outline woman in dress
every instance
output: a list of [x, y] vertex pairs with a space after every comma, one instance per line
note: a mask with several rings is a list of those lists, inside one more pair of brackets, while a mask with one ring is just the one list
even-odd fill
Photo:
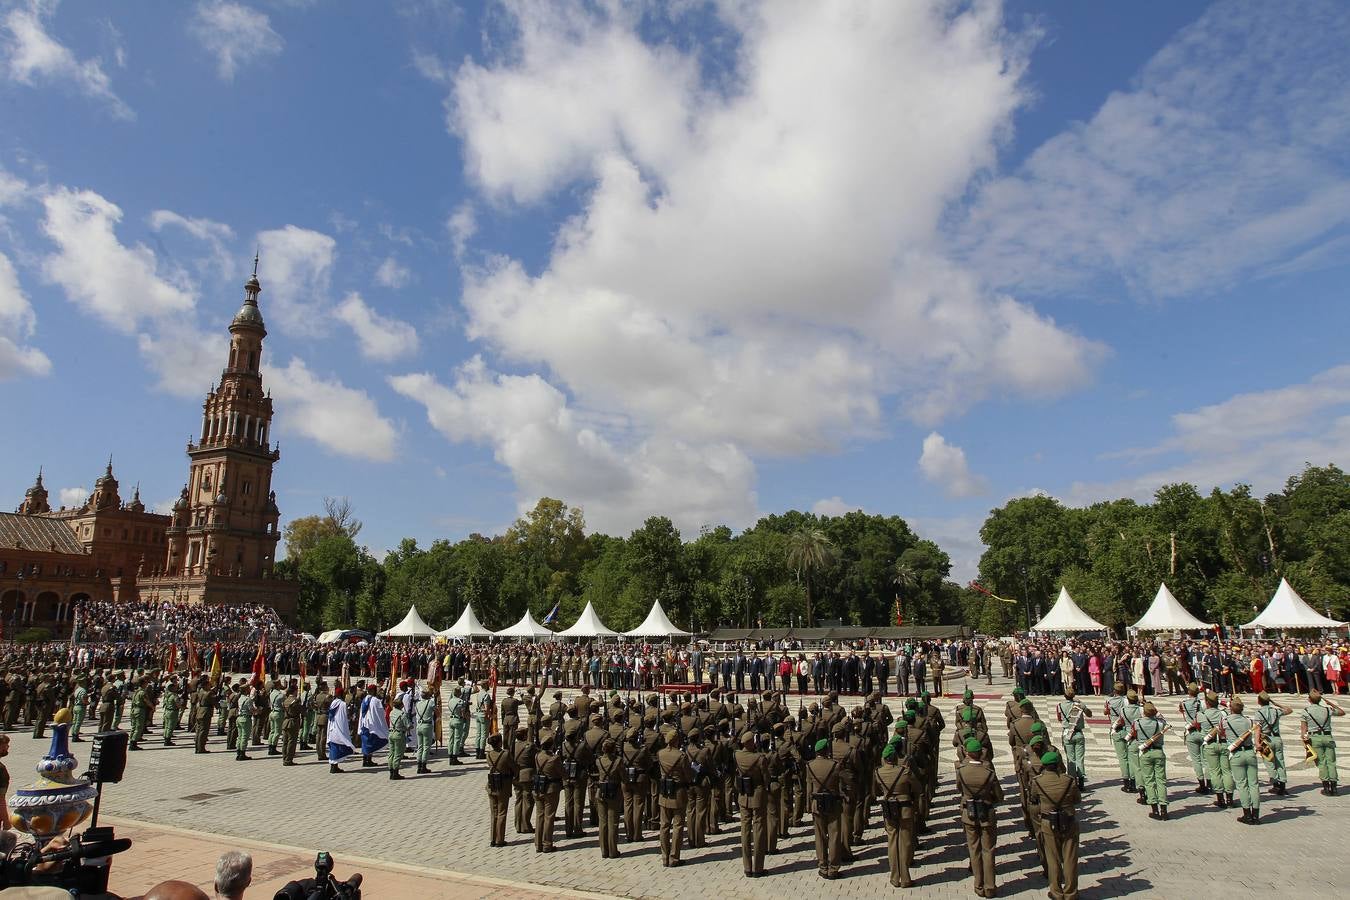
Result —
[[1101, 658], [1099, 653], [1094, 650], [1091, 655], [1088, 662], [1088, 672], [1094, 695], [1100, 696], [1102, 692], [1102, 677]]

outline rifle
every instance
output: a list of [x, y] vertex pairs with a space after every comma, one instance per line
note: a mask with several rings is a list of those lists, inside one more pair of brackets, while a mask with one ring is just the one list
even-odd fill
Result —
[[1234, 741], [1228, 745], [1228, 752], [1231, 754], [1238, 752], [1240, 745], [1250, 736], [1257, 726], [1254, 724]]
[[1138, 749], [1141, 756], [1147, 751], [1152, 748], [1155, 743], [1160, 740], [1162, 736], [1172, 730], [1171, 726], [1164, 723], [1162, 727], [1150, 738], [1144, 744], [1140, 745]]

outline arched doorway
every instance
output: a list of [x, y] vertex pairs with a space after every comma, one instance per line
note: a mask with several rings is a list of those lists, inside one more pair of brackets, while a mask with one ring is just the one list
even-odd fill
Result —
[[53, 622], [58, 621], [61, 603], [60, 595], [53, 591], [48, 590], [38, 593], [33, 602], [29, 604], [27, 622]]
[[0, 623], [4, 625], [6, 637], [12, 638], [21, 616], [23, 608], [26, 603], [26, 595], [22, 590], [12, 589], [0, 594]]

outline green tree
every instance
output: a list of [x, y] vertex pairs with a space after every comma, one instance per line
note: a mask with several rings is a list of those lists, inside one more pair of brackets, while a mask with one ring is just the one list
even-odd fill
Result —
[[812, 606], [812, 580], [815, 575], [833, 563], [838, 555], [836, 547], [826, 535], [824, 531], [819, 529], [803, 528], [791, 534], [788, 542], [786, 560], [805, 590], [805, 618], [807, 627], [813, 627], [814, 621]]

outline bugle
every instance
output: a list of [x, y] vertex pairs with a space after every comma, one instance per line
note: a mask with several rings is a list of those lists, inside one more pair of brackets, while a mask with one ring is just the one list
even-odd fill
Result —
[[1272, 744], [1263, 740], [1257, 744], [1257, 752], [1262, 758], [1268, 762], [1275, 763], [1275, 754]]
[[1310, 740], [1307, 736], [1303, 736], [1303, 743], [1305, 750], [1305, 764], [1310, 765], [1316, 765], [1318, 762], [1318, 755], [1316, 750], [1312, 745]]

